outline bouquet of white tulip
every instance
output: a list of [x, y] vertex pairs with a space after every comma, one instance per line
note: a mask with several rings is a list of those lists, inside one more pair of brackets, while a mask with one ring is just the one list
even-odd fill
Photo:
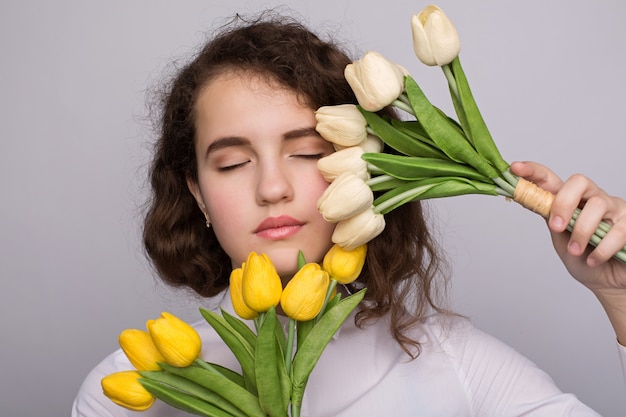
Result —
[[[360, 104], [321, 107], [316, 113], [317, 130], [325, 139], [335, 144], [337, 152], [320, 160], [318, 166], [331, 185], [317, 203], [326, 220], [338, 223], [333, 238], [334, 242], [349, 249], [373, 239], [384, 230], [384, 214], [410, 201], [470, 194], [502, 195], [547, 218], [554, 195], [511, 173], [494, 142], [475, 102], [459, 59], [460, 43], [456, 28], [438, 6], [430, 5], [411, 19], [415, 54], [426, 65], [441, 67], [449, 85], [450, 94], [458, 121], [447, 115], [431, 103], [407, 70], [375, 52], [368, 52], [362, 59], [347, 66], [345, 76]], [[401, 120], [376, 113], [390, 105], [413, 116], [415, 120]], [[603, 221], [589, 243], [596, 245], [611, 227]], [[626, 263], [626, 246], [614, 256]], [[383, 142], [396, 152], [382, 153]], [[577, 210], [570, 221], [570, 231], [578, 215]], [[375, 199], [374, 192], [380, 193]]]

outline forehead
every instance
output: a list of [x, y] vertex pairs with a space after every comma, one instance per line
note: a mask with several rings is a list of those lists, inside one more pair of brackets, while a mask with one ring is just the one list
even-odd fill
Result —
[[196, 140], [218, 136], [233, 135], [250, 136], [275, 135], [295, 128], [314, 127], [316, 123], [313, 109], [303, 103], [294, 92], [265, 77], [244, 72], [227, 72], [216, 77], [207, 83], [197, 98], [194, 110], [194, 115], [196, 131]]

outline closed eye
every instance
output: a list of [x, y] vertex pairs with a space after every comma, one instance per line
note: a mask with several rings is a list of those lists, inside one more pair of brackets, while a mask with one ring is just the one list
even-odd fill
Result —
[[324, 153], [318, 153], [314, 154], [300, 154], [292, 155], [292, 157], [304, 159], [309, 160], [318, 160], [322, 158], [327, 155]]
[[244, 166], [245, 165], [251, 161], [245, 161], [240, 163], [230, 165], [222, 166], [218, 167], [218, 171], [221, 172], [226, 172], [231, 171]]

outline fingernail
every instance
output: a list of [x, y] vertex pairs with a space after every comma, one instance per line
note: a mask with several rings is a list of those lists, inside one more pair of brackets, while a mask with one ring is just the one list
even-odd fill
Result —
[[580, 245], [576, 242], [571, 242], [569, 245], [569, 252], [575, 255], [579, 255], [581, 253], [581, 249]]
[[559, 216], [553, 216], [551, 220], [552, 225], [556, 228], [561, 229], [564, 227], [564, 220]]

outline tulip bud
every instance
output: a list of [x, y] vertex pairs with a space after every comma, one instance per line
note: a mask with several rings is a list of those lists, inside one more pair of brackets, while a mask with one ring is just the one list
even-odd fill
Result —
[[438, 6], [430, 5], [416, 15], [413, 15], [411, 22], [412, 29], [414, 50], [417, 57], [425, 64], [431, 66], [435, 65], [440, 66], [446, 65], [453, 61], [458, 55], [460, 50], [460, 42], [458, 34], [454, 26], [450, 20]]
[[298, 321], [308, 321], [314, 319], [319, 313], [323, 305], [330, 281], [328, 273], [320, 268], [319, 264], [309, 263], [302, 267], [293, 277], [286, 286], [281, 297], [281, 306], [286, 315], [291, 318]]
[[249, 321], [258, 317], [258, 313], [250, 308], [245, 302], [243, 298], [242, 288], [243, 280], [243, 268], [237, 268], [232, 271], [230, 275], [230, 283], [229, 287], [231, 300], [234, 310], [238, 316]]
[[404, 88], [404, 76], [408, 75], [408, 71], [402, 67], [386, 59], [380, 54], [376, 52], [369, 52], [364, 55], [362, 59], [347, 65], [344, 71], [344, 76], [354, 92], [359, 103], [364, 109], [373, 112], [378, 111], [389, 105], [400, 96]]
[[366, 129], [367, 123], [361, 112], [357, 109], [356, 105], [350, 104], [345, 104], [341, 105], [320, 107], [315, 113], [315, 117], [317, 121], [316, 130], [323, 138], [332, 143], [344, 146], [353, 146], [357, 145], [366, 139], [367, 134]]
[[350, 172], [365, 181], [369, 178], [367, 163], [360, 157], [364, 152], [360, 146], [353, 146], [340, 150], [318, 160], [317, 166], [325, 179], [329, 182], [334, 181], [337, 177], [346, 172]]
[[384, 216], [380, 214], [368, 209], [348, 219], [340, 221], [336, 226], [332, 237], [332, 241], [345, 249], [349, 251], [354, 249], [361, 245], [370, 241], [380, 234], [384, 230], [385, 224]]
[[347, 172], [337, 177], [324, 192], [317, 202], [317, 206], [324, 219], [329, 222], [337, 222], [351, 217], [358, 213], [371, 207], [373, 203], [373, 193], [369, 187], [363, 180], [353, 173]]
[[159, 318], [155, 320], [149, 320], [147, 323], [148, 330], [158, 350], [169, 364], [178, 367], [185, 367], [191, 365], [199, 355], [202, 343], [199, 335], [191, 326], [175, 316], [167, 312], [163, 312]]
[[130, 410], [137, 411], [144, 411], [151, 407], [155, 399], [141, 384], [138, 380], [142, 376], [136, 371], [121, 371], [105, 376], [101, 381], [103, 392], [110, 400], [119, 405]]
[[352, 250], [347, 250], [336, 244], [328, 251], [323, 260], [323, 267], [329, 274], [331, 278], [342, 284], [348, 284], [357, 279], [361, 272], [364, 265], [367, 249], [367, 244], [364, 243]]
[[[364, 153], [381, 153], [384, 147], [384, 142], [378, 137], [372, 134], [368, 134], [365, 140], [358, 144], [358, 147], [362, 148]], [[349, 148], [348, 146], [339, 145], [337, 144], [333, 144], [335, 150], [338, 151]]]
[[254, 252], [249, 254], [243, 270], [243, 275], [242, 294], [246, 305], [253, 310], [259, 313], [267, 312], [271, 307], [279, 304], [282, 291], [282, 284], [279, 276], [272, 262], [266, 254], [259, 255]]
[[155, 345], [152, 338], [149, 333], [143, 330], [135, 329], [126, 329], [118, 336], [119, 344], [133, 366], [138, 370], [152, 370], [154, 371], [161, 370], [159, 363], [167, 362]]

